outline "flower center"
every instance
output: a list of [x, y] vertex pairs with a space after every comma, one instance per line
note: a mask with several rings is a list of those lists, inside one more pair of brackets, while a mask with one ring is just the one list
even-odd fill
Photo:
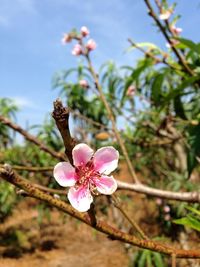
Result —
[[76, 167], [75, 170], [76, 173], [78, 177], [78, 179], [76, 183], [75, 187], [78, 187], [82, 185], [84, 186], [88, 186], [91, 192], [95, 194], [96, 189], [96, 185], [95, 184], [94, 179], [98, 179], [101, 177], [100, 173], [94, 170], [94, 167], [92, 162], [90, 161], [85, 165]]

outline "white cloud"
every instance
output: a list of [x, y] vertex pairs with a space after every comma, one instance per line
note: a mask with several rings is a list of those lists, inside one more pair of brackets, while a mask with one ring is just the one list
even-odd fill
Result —
[[28, 108], [37, 109], [37, 105], [35, 104], [29, 99], [25, 97], [19, 96], [14, 96], [16, 97], [11, 97], [12, 100], [13, 98], [14, 103], [21, 108]]

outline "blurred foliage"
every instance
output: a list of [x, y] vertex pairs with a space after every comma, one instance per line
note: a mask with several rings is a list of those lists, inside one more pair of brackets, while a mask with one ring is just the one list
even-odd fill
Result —
[[190, 211], [186, 216], [175, 220], [173, 220], [173, 223], [182, 225], [186, 227], [188, 227], [195, 230], [200, 232], [200, 210], [193, 207], [186, 207], [187, 210]]

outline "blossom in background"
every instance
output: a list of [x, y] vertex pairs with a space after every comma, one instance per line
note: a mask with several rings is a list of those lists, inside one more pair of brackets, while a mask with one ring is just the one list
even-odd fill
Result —
[[175, 46], [180, 43], [179, 41], [174, 39], [170, 39], [171, 43], [172, 44], [166, 43], [166, 47], [170, 49], [171, 48], [173, 47], [171, 46]]
[[119, 152], [113, 147], [109, 146], [98, 149], [95, 153], [87, 144], [82, 143], [75, 146], [72, 152], [73, 161], [74, 167], [68, 162], [61, 162], [56, 165], [54, 169], [54, 176], [56, 180], [61, 186], [66, 187], [70, 187], [68, 194], [68, 198], [72, 206], [80, 212], [84, 212], [90, 209], [90, 206], [93, 201], [93, 196], [98, 192], [104, 194], [109, 195], [115, 192], [117, 188], [117, 183], [113, 176], [107, 176], [118, 167]]
[[86, 45], [86, 49], [87, 47], [88, 51], [91, 51], [97, 48], [95, 47], [97, 46], [95, 41], [92, 39], [88, 40], [88, 41]]
[[72, 39], [70, 35], [65, 33], [64, 35], [63, 33], [63, 39], [62, 37], [61, 42], [64, 46], [67, 42], [68, 44]]
[[75, 45], [72, 51], [72, 55], [77, 56], [81, 55], [82, 53], [82, 48], [80, 44], [75, 44]]
[[156, 200], [156, 204], [159, 206], [161, 206], [163, 204], [163, 200], [161, 198], [157, 198]]
[[174, 35], [178, 35], [182, 32], [182, 28], [176, 27], [175, 25], [171, 25], [173, 26], [170, 26], [170, 28], [172, 32]]
[[81, 33], [83, 37], [84, 37], [88, 36], [90, 32], [89, 33], [89, 29], [85, 26], [82, 26], [81, 29]]
[[79, 84], [82, 88], [87, 89], [89, 86], [87, 81], [83, 79], [79, 81]]
[[166, 221], [170, 221], [171, 217], [170, 214], [166, 214], [164, 217], [165, 222]]
[[136, 87], [134, 85], [130, 85], [127, 90], [126, 95], [129, 96], [134, 96], [136, 91]]
[[160, 20], [168, 20], [173, 12], [173, 10], [171, 9], [166, 9], [168, 10], [163, 10], [160, 14], [159, 16]]
[[165, 213], [169, 213], [170, 211], [170, 207], [167, 205], [166, 204], [163, 208], [163, 210]]

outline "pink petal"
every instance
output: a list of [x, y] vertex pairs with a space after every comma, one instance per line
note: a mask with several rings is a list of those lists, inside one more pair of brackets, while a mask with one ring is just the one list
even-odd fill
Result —
[[108, 176], [101, 176], [101, 178], [95, 180], [94, 182], [96, 186], [98, 191], [103, 194], [109, 195], [115, 192], [117, 188], [117, 183], [115, 179], [111, 176], [110, 177]]
[[69, 190], [68, 194], [68, 198], [71, 204], [74, 208], [80, 212], [84, 212], [90, 209], [90, 204], [92, 203], [93, 199], [93, 198], [88, 187], [89, 186], [81, 186], [77, 189], [74, 188], [76, 187], [71, 187]]
[[94, 162], [94, 169], [100, 173], [109, 174], [114, 170], [117, 168], [118, 164], [119, 154], [117, 150], [113, 147], [109, 146], [111, 147], [105, 147], [98, 149], [94, 155], [93, 164]]
[[72, 151], [73, 161], [73, 162], [76, 167], [84, 165], [88, 164], [87, 163], [91, 158], [94, 152], [93, 149], [92, 149], [86, 144], [83, 143], [76, 145]]
[[75, 185], [77, 179], [76, 178], [75, 170], [73, 166], [70, 163], [66, 162], [61, 162], [57, 164], [56, 165], [54, 168], [53, 175], [55, 179], [58, 183], [60, 185], [64, 187], [72, 186]]

